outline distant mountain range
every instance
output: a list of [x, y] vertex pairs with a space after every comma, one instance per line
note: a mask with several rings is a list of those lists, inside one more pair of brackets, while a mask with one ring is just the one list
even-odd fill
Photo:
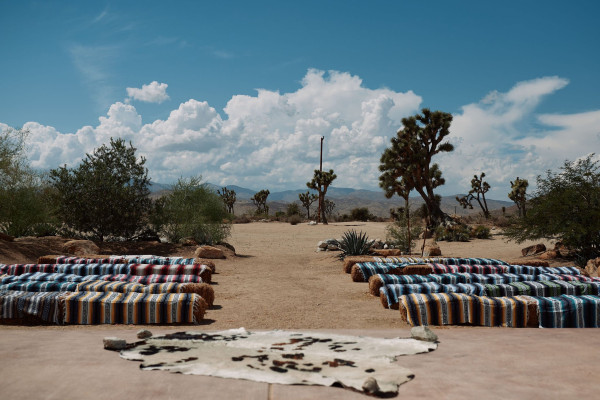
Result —
[[[326, 197], [334, 202], [336, 206], [334, 210], [334, 214], [349, 214], [352, 209], [359, 207], [367, 207], [372, 214], [379, 217], [389, 217], [391, 208], [396, 208], [404, 205], [404, 201], [397, 196], [387, 199], [382, 191], [347, 188], [329, 187]], [[269, 205], [271, 214], [280, 211], [285, 211], [289, 203], [296, 202], [301, 206], [298, 196], [301, 193], [305, 193], [308, 189], [289, 190], [270, 193], [267, 203]], [[236, 215], [253, 212], [255, 208], [250, 199], [257, 191], [234, 185], [227, 185], [227, 189], [235, 191], [237, 200], [234, 206], [234, 211]], [[441, 207], [443, 211], [450, 214], [467, 215], [476, 214], [482, 211], [474, 201], [474, 210], [463, 209], [456, 200], [456, 196], [462, 197], [464, 193], [455, 195], [442, 197]], [[514, 206], [513, 202], [491, 199], [487, 199], [489, 211], [498, 210], [504, 207], [511, 210]], [[155, 197], [171, 190], [172, 185], [157, 183], [151, 183], [151, 191]], [[416, 208], [423, 204], [421, 196], [410, 197], [411, 208]], [[208, 187], [216, 191], [223, 187], [208, 183]], [[316, 210], [316, 201], [312, 206]]]

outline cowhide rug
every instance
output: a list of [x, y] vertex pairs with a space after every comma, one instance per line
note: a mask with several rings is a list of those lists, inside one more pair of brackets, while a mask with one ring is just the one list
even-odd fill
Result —
[[182, 332], [153, 337], [133, 344], [121, 351], [121, 357], [129, 360], [142, 362], [140, 368], [148, 370], [166, 370], [179, 373], [251, 380], [265, 383], [318, 385], [343, 387], [374, 396], [389, 397], [397, 394], [399, 386], [415, 377], [410, 371], [394, 362], [398, 356], [428, 352], [437, 348], [437, 344], [413, 339], [394, 338], [388, 339], [318, 333], [303, 333], [284, 331], [250, 332], [241, 328], [213, 333], [191, 332]]

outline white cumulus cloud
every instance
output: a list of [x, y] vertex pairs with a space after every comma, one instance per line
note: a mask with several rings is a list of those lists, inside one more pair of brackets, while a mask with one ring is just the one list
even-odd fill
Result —
[[[235, 184], [255, 189], [283, 190], [303, 187], [319, 164], [320, 137], [324, 137], [324, 169], [333, 168], [338, 176], [335, 187], [377, 188], [379, 158], [401, 125], [401, 118], [417, 113], [423, 99], [412, 91], [400, 92], [385, 88], [367, 89], [359, 77], [346, 72], [309, 70], [297, 90], [287, 93], [259, 88], [254, 96], [234, 95], [220, 113], [205, 101], [190, 99], [171, 111], [167, 118], [143, 124], [142, 117], [133, 105], [122, 102], [114, 103], [95, 126], [85, 126], [72, 133], [63, 133], [52, 127], [29, 121], [23, 127], [30, 130], [29, 157], [34, 167], [45, 169], [65, 164], [75, 166], [85, 155], [116, 136], [130, 141], [146, 159], [151, 178], [158, 182], [172, 182], [181, 176], [202, 175], [205, 180], [221, 185]], [[600, 110], [568, 115], [552, 114], [537, 115], [536, 110], [543, 98], [551, 95], [569, 83], [560, 77], [545, 77], [517, 83], [507, 92], [493, 91], [480, 101], [466, 105], [454, 117], [450, 138], [456, 151], [437, 157], [447, 183], [438, 191], [444, 195], [469, 191], [471, 177], [484, 171], [493, 189], [488, 197], [506, 199], [510, 181], [517, 176], [528, 178], [533, 185], [536, 176], [549, 168], [557, 168], [566, 159], [575, 159], [600, 146]]]
[[159, 83], [156, 81], [154, 81], [149, 84], [142, 85], [142, 88], [134, 88], [130, 87], [126, 88], [128, 99], [126, 100], [136, 100], [144, 102], [155, 103], [161, 103], [164, 101], [170, 99], [166, 92], [168, 85], [165, 83]]

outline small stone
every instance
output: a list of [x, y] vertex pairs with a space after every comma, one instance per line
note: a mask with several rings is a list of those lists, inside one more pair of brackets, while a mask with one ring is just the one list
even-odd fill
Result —
[[146, 339], [152, 337], [152, 333], [148, 330], [146, 329], [142, 329], [137, 332], [137, 338], [142, 339]]
[[328, 245], [327, 241], [321, 241], [318, 243], [318, 247], [324, 249], [325, 249], [329, 246]]
[[384, 244], [383, 248], [386, 249], [390, 248], [389, 247], [388, 244]]
[[428, 327], [426, 326], [416, 326], [411, 329], [411, 335], [413, 339], [432, 342], [436, 342], [438, 339], [437, 335]]
[[329, 244], [327, 247], [327, 250], [330, 251], [339, 251], [339, 250], [338, 246], [333, 244]]
[[369, 394], [373, 394], [379, 392], [380, 388], [378, 384], [376, 379], [373, 377], [368, 377], [364, 382], [362, 386], [362, 388], [365, 392]]
[[307, 224], [310, 225], [317, 225], [316, 221], [311, 221]]
[[115, 337], [106, 337], [103, 339], [104, 349], [108, 350], [119, 351], [125, 348], [127, 344], [125, 340]]

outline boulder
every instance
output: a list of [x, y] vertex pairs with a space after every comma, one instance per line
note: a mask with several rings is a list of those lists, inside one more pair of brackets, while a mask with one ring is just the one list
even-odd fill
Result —
[[197, 248], [194, 254], [195, 259], [196, 258], [219, 259], [225, 259], [226, 257], [222, 250], [212, 246], [205, 245]]
[[146, 329], [142, 329], [137, 332], [137, 338], [142, 339], [142, 340], [145, 339], [152, 337], [152, 332]]
[[89, 240], [71, 240], [64, 243], [62, 247], [63, 252], [79, 256], [95, 254], [98, 254], [100, 250], [98, 246], [93, 242]]
[[423, 256], [426, 257], [441, 256], [442, 254], [440, 247], [436, 244], [430, 244], [425, 246]]
[[571, 250], [564, 245], [561, 241], [557, 241], [559, 242], [556, 242], [554, 247], [554, 251], [558, 252], [562, 257], [567, 257], [571, 256]]
[[543, 243], [539, 243], [522, 249], [522, 254], [523, 256], [527, 256], [537, 254], [546, 251], [546, 247]]
[[600, 276], [600, 257], [597, 258], [588, 260], [587, 264], [586, 265], [585, 270], [589, 275], [590, 276]]
[[543, 260], [554, 259], [560, 257], [560, 253], [554, 250], [547, 250], [538, 257]]
[[108, 350], [119, 351], [125, 348], [127, 344], [125, 340], [115, 337], [106, 337], [103, 339], [104, 349]]
[[437, 335], [428, 327], [426, 326], [416, 326], [411, 329], [411, 337], [414, 339], [425, 341], [434, 342], [436, 342], [438, 339]]
[[14, 237], [11, 236], [0, 232], [0, 240], [11, 242], [15, 241], [14, 240]]

